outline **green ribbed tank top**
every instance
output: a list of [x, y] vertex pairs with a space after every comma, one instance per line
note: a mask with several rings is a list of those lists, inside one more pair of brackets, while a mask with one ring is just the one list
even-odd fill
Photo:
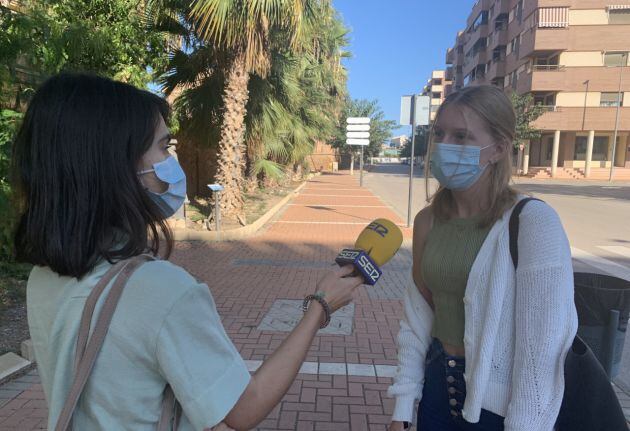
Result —
[[479, 227], [480, 216], [461, 219], [453, 219], [446, 221], [435, 220], [434, 225], [427, 237], [421, 263], [421, 268], [423, 279], [427, 287], [431, 292], [434, 305], [434, 322], [432, 332], [432, 336], [443, 342], [458, 347], [464, 347], [464, 341], [465, 313], [463, 300], [470, 271], [480, 249], [491, 227], [483, 228]]

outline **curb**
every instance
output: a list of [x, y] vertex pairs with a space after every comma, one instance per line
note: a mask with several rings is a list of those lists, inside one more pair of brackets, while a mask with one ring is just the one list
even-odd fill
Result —
[[191, 229], [173, 229], [173, 236], [175, 241], [229, 241], [240, 240], [251, 236], [263, 227], [273, 216], [277, 214], [283, 206], [292, 199], [305, 187], [309, 180], [320, 174], [315, 174], [304, 182], [275, 205], [263, 215], [254, 222], [240, 228], [220, 232], [212, 231], [198, 231]]
[[11, 379], [17, 375], [21, 374], [32, 366], [34, 363], [23, 358], [12, 352], [10, 352], [0, 356], [0, 384], [1, 384]]

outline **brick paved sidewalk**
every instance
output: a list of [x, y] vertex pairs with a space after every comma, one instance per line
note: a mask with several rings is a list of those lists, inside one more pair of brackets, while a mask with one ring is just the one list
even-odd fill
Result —
[[[244, 241], [217, 243], [190, 242], [178, 243], [172, 259], [209, 285], [226, 329], [252, 371], [279, 345], [286, 335], [285, 329], [296, 321], [289, 315], [296, 310], [295, 302], [312, 292], [318, 279], [332, 263], [340, 248], [350, 246], [364, 226], [377, 217], [385, 217], [402, 224], [402, 220], [378, 198], [366, 189], [359, 188], [357, 179], [346, 174], [316, 176], [259, 235]], [[281, 403], [260, 426], [258, 430], [323, 430], [344, 431], [386, 430], [394, 403], [385, 396], [396, 360], [395, 337], [398, 331], [403, 288], [407, 285], [411, 262], [411, 230], [403, 228], [406, 240], [398, 254], [384, 269], [386, 273], [375, 288], [362, 288], [356, 304], [338, 313], [330, 328], [316, 337], [301, 373]], [[37, 373], [33, 372], [0, 387], [0, 430], [25, 430], [46, 429], [46, 408]], [[630, 410], [630, 398], [619, 392], [624, 407]]]
[[[287, 333], [269, 328], [282, 329], [293, 324], [286, 311], [293, 311], [292, 303], [278, 300], [299, 300], [314, 290], [317, 280], [332, 264], [340, 248], [352, 245], [359, 232], [374, 218], [385, 217], [402, 224], [402, 220], [379, 199], [366, 189], [359, 188], [357, 178], [344, 174], [316, 176], [259, 235], [244, 241], [219, 243], [188, 242], [178, 243], [172, 259], [209, 285], [228, 333], [252, 370], [279, 345]], [[316, 337], [303, 370], [281, 403], [257, 429], [264, 430], [384, 430], [389, 422], [394, 403], [385, 395], [396, 360], [395, 337], [398, 331], [402, 292], [411, 263], [409, 243], [411, 231], [403, 227], [407, 245], [385, 268], [385, 273], [376, 288], [363, 288], [355, 305], [344, 311], [346, 321], [335, 321], [332, 330], [342, 334], [322, 334]], [[46, 429], [46, 412], [44, 398], [35, 370], [28, 375], [0, 387], [0, 430], [23, 430]], [[281, 312], [269, 313], [272, 308]]]

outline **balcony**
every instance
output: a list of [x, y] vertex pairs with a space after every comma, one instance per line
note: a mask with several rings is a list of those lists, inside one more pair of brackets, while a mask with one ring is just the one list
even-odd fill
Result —
[[465, 43], [463, 47], [464, 52], [468, 52], [475, 47], [476, 44], [482, 39], [487, 38], [490, 32], [488, 24], [485, 24], [480, 26], [477, 30], [471, 33], [467, 33], [468, 36]]
[[630, 36], [630, 25], [594, 25], [590, 26], [573, 26], [568, 28], [568, 49], [572, 51], [628, 51]]
[[453, 81], [455, 77], [454, 69], [453, 66], [448, 66], [445, 71], [445, 80], [448, 81]]
[[[582, 107], [554, 107], [554, 109], [546, 112], [533, 122], [533, 126], [541, 130], [590, 130], [609, 131], [614, 129], [615, 123], [615, 118], [617, 109], [614, 107], [587, 107], [586, 110]], [[630, 130], [630, 107], [624, 107], [620, 109], [619, 126], [620, 130]]]
[[480, 65], [485, 65], [487, 61], [487, 53], [486, 49], [480, 49], [477, 53], [471, 56], [468, 61], [463, 68], [463, 75], [467, 75], [474, 69]]
[[487, 11], [490, 7], [491, 0], [477, 0], [473, 6], [472, 10], [468, 17], [467, 22], [467, 28], [471, 26], [480, 13], [485, 10]]
[[446, 64], [453, 64], [455, 61], [456, 53], [456, 49], [452, 48], [448, 48], [447, 50], [446, 57]]
[[505, 59], [501, 59], [503, 60], [493, 61], [490, 67], [486, 72], [486, 76], [489, 81], [491, 81], [497, 78], [504, 77], [506, 74], [506, 64]]
[[[555, 65], [538, 65], [533, 67], [530, 72], [521, 74], [518, 81], [517, 90], [520, 94], [532, 91], [544, 91], [584, 92], [586, 88], [584, 82], [589, 80], [589, 92], [618, 92], [619, 76], [620, 68], [616, 67], [567, 67]], [[626, 92], [630, 92], [630, 79], [625, 79], [622, 84], [622, 91]]]
[[545, 52], [564, 51], [570, 49], [569, 39], [570, 37], [568, 28], [557, 28], [553, 29], [537, 28], [523, 33], [520, 43], [520, 56], [523, 57], [530, 56], [535, 52]]
[[507, 30], [495, 30], [488, 38], [488, 48], [493, 49], [498, 46], [507, 45], [508, 41], [508, 35]]

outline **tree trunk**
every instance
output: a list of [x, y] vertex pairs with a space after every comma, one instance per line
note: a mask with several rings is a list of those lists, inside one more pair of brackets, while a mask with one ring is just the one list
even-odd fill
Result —
[[221, 130], [221, 138], [219, 144], [217, 182], [225, 187], [221, 195], [221, 201], [222, 215], [229, 217], [243, 216], [243, 208], [244, 204], [242, 193], [244, 188], [245, 164], [246, 147], [244, 141], [246, 106], [249, 95], [248, 90], [249, 74], [245, 66], [244, 54], [240, 53], [233, 61], [228, 72], [223, 97], [225, 105]]

